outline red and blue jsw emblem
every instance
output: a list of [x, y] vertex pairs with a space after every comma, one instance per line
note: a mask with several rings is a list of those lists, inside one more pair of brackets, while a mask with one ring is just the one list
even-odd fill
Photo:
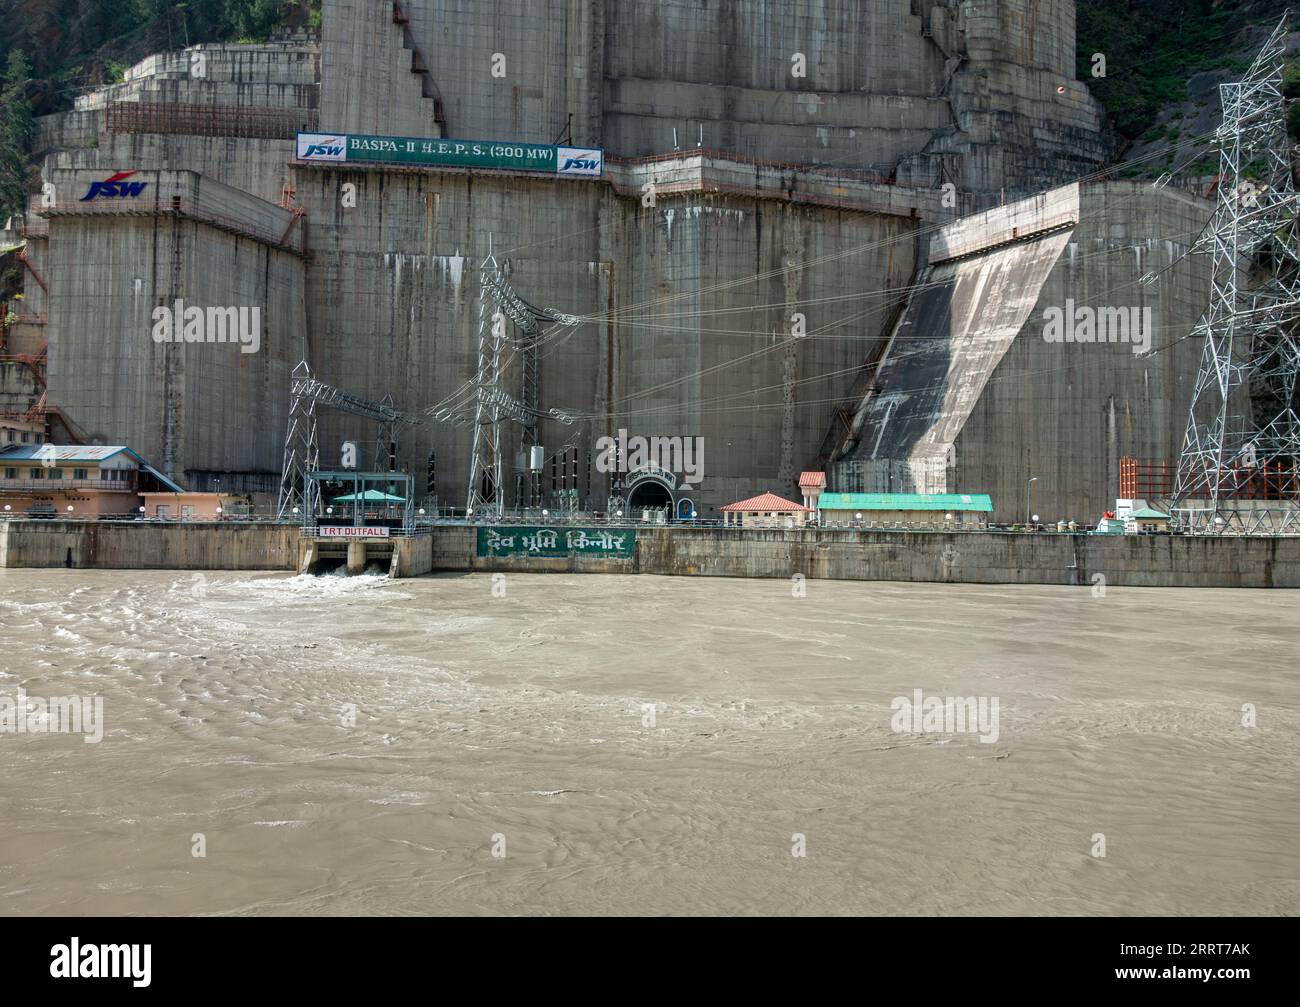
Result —
[[115, 198], [124, 197], [137, 198], [148, 183], [144, 182], [128, 182], [124, 180], [137, 173], [136, 171], [116, 172], [105, 180], [92, 182], [88, 191], [79, 201], [91, 201], [98, 197]]

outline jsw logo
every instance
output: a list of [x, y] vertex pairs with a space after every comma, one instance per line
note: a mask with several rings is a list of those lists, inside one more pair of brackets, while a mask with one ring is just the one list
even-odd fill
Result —
[[112, 198], [127, 197], [133, 198], [138, 197], [148, 183], [144, 182], [129, 182], [123, 181], [138, 172], [128, 171], [115, 173], [105, 180], [92, 182], [88, 191], [79, 201], [91, 201], [98, 197]]
[[304, 157], [309, 158], [316, 156], [336, 157], [341, 154], [343, 150], [343, 146], [330, 146], [318, 144], [310, 144], [307, 148]]
[[586, 159], [568, 158], [562, 166], [561, 171], [566, 171], [571, 169], [584, 170], [594, 170], [598, 168], [599, 162], [592, 159]]

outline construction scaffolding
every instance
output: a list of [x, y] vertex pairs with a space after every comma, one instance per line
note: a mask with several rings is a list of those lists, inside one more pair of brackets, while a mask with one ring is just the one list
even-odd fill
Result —
[[1224, 118], [1215, 138], [1221, 154], [1216, 213], [1192, 250], [1213, 255], [1211, 304], [1192, 334], [1203, 339], [1202, 361], [1196, 379], [1171, 505], [1175, 526], [1193, 532], [1275, 533], [1293, 526], [1300, 495], [1294, 470], [1300, 455], [1300, 418], [1297, 414], [1296, 390], [1300, 369], [1300, 349], [1296, 329], [1300, 314], [1300, 195], [1295, 188], [1281, 82], [1290, 12], [1277, 26], [1242, 81], [1220, 85]]
[[110, 133], [152, 133], [264, 139], [293, 139], [298, 132], [315, 132], [319, 115], [315, 109], [273, 108], [154, 102], [117, 101], [109, 104], [106, 111], [106, 130]]

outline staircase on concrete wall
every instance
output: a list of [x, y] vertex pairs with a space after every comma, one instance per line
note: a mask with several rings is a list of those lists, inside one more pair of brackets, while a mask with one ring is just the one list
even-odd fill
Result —
[[410, 20], [400, 0], [392, 0], [393, 22], [402, 29], [402, 47], [411, 51], [411, 72], [419, 77], [421, 84], [421, 92], [423, 97], [433, 102], [433, 117], [439, 128], [440, 135], [446, 135], [446, 121], [444, 107], [440, 92], [430, 73], [427, 61], [410, 28]]

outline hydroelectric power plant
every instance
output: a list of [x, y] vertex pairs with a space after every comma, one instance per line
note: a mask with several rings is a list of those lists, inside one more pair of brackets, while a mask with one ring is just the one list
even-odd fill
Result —
[[[110, 939], [27, 927], [8, 949], [15, 978], [131, 980], [142, 986], [276, 988], [375, 983], [370, 969], [323, 968], [283, 942], [225, 938], [216, 975], [171, 915], [979, 915], [943, 956], [952, 975], [1008, 974], [1036, 990], [1094, 978], [1250, 979], [1280, 942], [1252, 941], [1245, 917], [1293, 914], [1300, 896], [1299, 678], [1274, 656], [1300, 644], [1293, 590], [1300, 589], [1300, 19], [1254, 0], [1059, 0], [16, 0], [0, 50], [0, 237], [0, 912], [115, 917]], [[1104, 941], [1026, 941], [985, 917], [1124, 916]], [[1214, 915], [1201, 945], [1133, 918]], [[916, 942], [883, 925], [885, 959], [915, 972]], [[403, 947], [387, 928], [375, 961], [420, 961]]]
[[[1002, 519], [1014, 519], [1025, 478], [1040, 475], [1039, 508], [1053, 517], [1093, 518], [1116, 493], [1120, 457], [1176, 459], [1196, 362], [1193, 346], [1138, 360], [1127, 346], [1053, 346], [1040, 338], [1043, 305], [1125, 298], [1153, 311], [1158, 345], [1189, 329], [1204, 306], [1205, 266], [1183, 254], [1212, 206], [1182, 191], [1075, 179], [1100, 174], [1107, 152], [1098, 106], [1074, 77], [1073, 4], [861, 2], [719, 6], [534, 3], [524, 15], [433, 2], [371, 3], [325, 0], [320, 34], [159, 54], [40, 126], [44, 189], [23, 227], [30, 270], [22, 319], [9, 333], [11, 353], [48, 346], [48, 389], [10, 387], [11, 404], [41, 395], [94, 440], [128, 444], [186, 488], [277, 495], [281, 483], [292, 369], [304, 359], [323, 382], [415, 414], [431, 406], [449, 420], [402, 429], [395, 462], [443, 505], [465, 506], [476, 424], [481, 269], [491, 254], [518, 295], [575, 320], [539, 330], [529, 348], [502, 361], [500, 387], [539, 412], [501, 432], [502, 503], [539, 506], [573, 489], [583, 507], [605, 509], [613, 480], [591, 466], [594, 440], [617, 433], [703, 438], [708, 468], [694, 501], [701, 514], [768, 489], [789, 494], [799, 471], [832, 465], [832, 488], [989, 492]], [[151, 340], [153, 308], [176, 303], [260, 308], [260, 349]], [[347, 136], [493, 139], [507, 153], [459, 164], [456, 157], [339, 156]], [[511, 168], [513, 153], [562, 147], [598, 158], [579, 174]], [[363, 419], [331, 413], [319, 421], [322, 450], [375, 437]], [[924, 317], [937, 288], [948, 278], [982, 301]], [[521, 450], [536, 443], [546, 455], [530, 480], [517, 479]], [[94, 188], [120, 173], [134, 184], [120, 192]], [[954, 225], [960, 214], [1003, 208]]]
[[[1094, 522], [1120, 498], [1208, 497], [1212, 517], [1220, 489], [1295, 502], [1294, 432], [1245, 481], [1224, 476], [1250, 446], [1249, 416], [1179, 479], [1194, 391], [1214, 369], [1190, 334], [1207, 310], [1216, 260], [1198, 248], [1222, 198], [1214, 180], [1114, 181], [1102, 110], [1075, 75], [1074, 3], [1010, 0], [626, 5], [614, 2], [458, 5], [430, 0], [323, 0], [320, 29], [281, 33], [265, 44], [200, 45], [151, 57], [39, 123], [40, 191], [11, 230], [26, 267], [22, 308], [7, 317], [2, 406], [64, 440], [127, 445], [186, 491], [234, 493], [282, 517], [304, 503], [305, 474], [360, 444], [362, 470], [404, 472], [429, 512], [667, 512], [670, 517], [717, 521], [734, 501], [796, 495], [800, 473], [821, 472], [831, 494], [988, 494], [991, 523]], [[622, 433], [699, 444], [703, 476], [692, 484], [664, 465], [635, 479], [599, 460], [599, 444]]]

